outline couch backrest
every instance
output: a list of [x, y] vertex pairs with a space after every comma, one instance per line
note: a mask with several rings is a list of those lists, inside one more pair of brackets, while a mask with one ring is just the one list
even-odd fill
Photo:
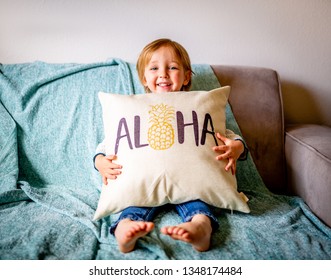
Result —
[[282, 98], [279, 77], [276, 71], [270, 69], [254, 67], [213, 65], [212, 67], [222, 86], [229, 85], [232, 87], [229, 100], [231, 107], [245, 140], [248, 146], [253, 159], [262, 178], [265, 183], [270, 190], [276, 193], [285, 193], [286, 185], [286, 179], [284, 149], [284, 123]]

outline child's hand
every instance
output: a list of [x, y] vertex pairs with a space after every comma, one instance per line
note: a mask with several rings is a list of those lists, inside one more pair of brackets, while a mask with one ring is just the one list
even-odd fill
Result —
[[114, 180], [118, 177], [117, 176], [121, 174], [121, 171], [118, 169], [122, 169], [122, 166], [117, 164], [112, 161], [116, 159], [116, 155], [110, 155], [106, 156], [102, 155], [98, 155], [95, 160], [95, 165], [102, 177], [102, 180], [105, 185], [107, 185], [107, 179], [111, 179]]
[[223, 160], [228, 159], [228, 162], [226, 166], [225, 165], [225, 170], [228, 171], [231, 169], [232, 174], [234, 175], [236, 171], [236, 162], [244, 150], [244, 146], [242, 142], [241, 141], [233, 140], [230, 139], [225, 137], [219, 133], [216, 134], [216, 135], [218, 139], [219, 139], [225, 144], [223, 145], [213, 147], [213, 150], [218, 153], [220, 154], [216, 156], [217, 161], [218, 160]]

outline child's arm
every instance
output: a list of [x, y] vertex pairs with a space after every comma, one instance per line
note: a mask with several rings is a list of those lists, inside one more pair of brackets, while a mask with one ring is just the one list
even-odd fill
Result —
[[107, 186], [107, 179], [116, 179], [118, 174], [119, 176], [121, 173], [120, 168], [121, 170], [122, 166], [117, 164], [112, 161], [116, 159], [116, 155], [110, 155], [106, 156], [105, 146], [104, 141], [97, 146], [96, 153], [93, 159], [95, 169], [101, 174], [103, 183]]
[[245, 142], [242, 137], [236, 134], [232, 131], [226, 128], [225, 137], [230, 139], [232, 140], [241, 141], [244, 146], [244, 150], [238, 159], [240, 161], [246, 160], [248, 155], [248, 151], [249, 151], [247, 147]]
[[[227, 171], [231, 170], [232, 174], [234, 175], [236, 171], [236, 161], [244, 155], [246, 158], [247, 151], [242, 139], [237, 135], [233, 133], [227, 134], [227, 138], [219, 133], [216, 134], [216, 135], [218, 139], [219, 139], [225, 144], [213, 147], [213, 150], [219, 154], [216, 157], [217, 160], [223, 160], [228, 159], [228, 163], [225, 167], [226, 172]], [[230, 132], [232, 131], [228, 131], [226, 132]]]
[[114, 180], [118, 177], [117, 176], [121, 174], [121, 170], [122, 166], [113, 162], [113, 160], [116, 160], [116, 155], [110, 155], [106, 156], [102, 154], [97, 154], [94, 161], [95, 165], [95, 167], [99, 172], [101, 174], [103, 183], [107, 186], [107, 179], [111, 179]]

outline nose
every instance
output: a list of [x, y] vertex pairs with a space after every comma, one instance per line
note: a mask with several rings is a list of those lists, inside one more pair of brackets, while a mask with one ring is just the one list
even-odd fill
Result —
[[166, 70], [167, 69], [161, 69], [159, 73], [159, 77], [162, 78], [168, 78], [169, 76]]

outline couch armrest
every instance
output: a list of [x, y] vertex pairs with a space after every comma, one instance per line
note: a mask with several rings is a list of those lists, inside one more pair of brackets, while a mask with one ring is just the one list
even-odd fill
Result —
[[306, 125], [295, 125], [286, 127], [285, 150], [288, 179], [288, 186], [290, 193], [302, 197], [306, 203], [317, 216], [325, 223], [331, 227], [331, 128], [326, 126], [318, 125], [308, 124]]

